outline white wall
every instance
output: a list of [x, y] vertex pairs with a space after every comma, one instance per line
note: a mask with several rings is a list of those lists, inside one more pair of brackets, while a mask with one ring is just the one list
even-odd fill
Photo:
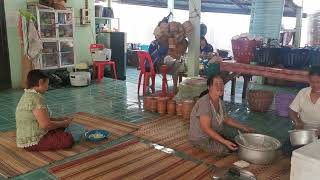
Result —
[[[160, 8], [141, 6], [130, 5], [114, 3], [112, 5], [114, 12], [115, 17], [120, 18], [120, 25], [121, 31], [127, 32], [127, 41], [136, 43], [149, 44], [154, 38], [153, 31], [159, 21], [164, 17], [168, 15], [168, 10], [164, 8]], [[220, 14], [222, 13], [201, 13], [201, 21], [207, 25], [208, 31], [206, 37], [209, 43], [213, 44], [214, 48], [225, 49], [231, 49], [231, 43], [230, 41], [233, 36], [238, 34], [245, 33], [249, 31], [249, 26], [250, 16], [248, 15]], [[181, 22], [188, 20], [189, 12], [182, 10], [174, 10], [174, 20]], [[293, 29], [295, 26], [295, 18], [290, 18], [284, 17], [282, 23], [286, 29]], [[304, 46], [307, 41], [307, 19], [303, 19], [303, 24], [301, 45]], [[316, 0], [305, 0], [310, 2]]]

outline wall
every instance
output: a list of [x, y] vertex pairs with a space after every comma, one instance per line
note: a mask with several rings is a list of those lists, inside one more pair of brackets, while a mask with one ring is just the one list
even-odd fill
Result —
[[10, 61], [11, 77], [12, 86], [15, 88], [20, 86], [21, 76], [21, 56], [20, 41], [17, 28], [17, 24], [18, 10], [21, 9], [25, 9], [26, 5], [25, 1], [19, 0], [6, 0], [4, 1], [5, 7], [6, 18], [7, 28], [7, 36], [8, 40], [9, 56]]
[[85, 1], [83, 0], [68, 0], [68, 4], [67, 5], [74, 8], [75, 24], [75, 32], [74, 36], [75, 42], [74, 41], [75, 49], [76, 61], [77, 63], [86, 62], [91, 63], [91, 57], [89, 51], [89, 45], [95, 43], [95, 39], [94, 10], [94, 1], [90, 0], [88, 0], [89, 2], [88, 7], [89, 5], [89, 11], [91, 18], [91, 24], [89, 25], [81, 25], [80, 22], [80, 10], [81, 8], [85, 8]]
[[[26, 0], [5, 0], [5, 7], [7, 26], [8, 45], [9, 49], [9, 53], [11, 72], [11, 79], [13, 88], [17, 88], [20, 86], [21, 78], [21, 55], [20, 42], [18, 34], [17, 26], [18, 12], [19, 9], [26, 9]], [[90, 25], [80, 25], [80, 8], [84, 8], [85, 4], [84, 0], [68, 0], [68, 6], [74, 8], [76, 25], [74, 37], [75, 41], [75, 49], [76, 61], [77, 63], [82, 62], [91, 62], [91, 58], [89, 52], [88, 53], [89, 44], [94, 43], [94, 10], [94, 1], [89, 0], [89, 6], [90, 14], [92, 18]]]

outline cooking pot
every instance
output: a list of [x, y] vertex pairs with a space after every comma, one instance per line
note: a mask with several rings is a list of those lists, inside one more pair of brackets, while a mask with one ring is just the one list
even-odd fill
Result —
[[287, 132], [289, 132], [290, 140], [291, 144], [294, 146], [299, 146], [308, 144], [313, 142], [317, 140], [318, 139], [317, 134], [317, 130], [315, 129], [311, 129], [309, 130], [291, 130]]
[[250, 162], [254, 164], [269, 164], [273, 162], [280, 154], [280, 149], [281, 145], [280, 141], [272, 137], [266, 135], [258, 134], [248, 133], [246, 134], [242, 134], [242, 135], [245, 140], [245, 145], [244, 143], [241, 139], [239, 135], [235, 137], [235, 142], [238, 144], [239, 148], [239, 155], [240, 159]]

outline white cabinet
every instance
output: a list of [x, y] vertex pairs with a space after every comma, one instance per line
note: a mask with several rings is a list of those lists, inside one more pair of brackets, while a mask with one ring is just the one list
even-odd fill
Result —
[[62, 68], [72, 66], [75, 64], [74, 45], [74, 18], [74, 14], [72, 9], [65, 10], [43, 9], [35, 6], [31, 9], [37, 19], [37, 26], [39, 34], [43, 44], [43, 50], [41, 56], [41, 69], [51, 69]]

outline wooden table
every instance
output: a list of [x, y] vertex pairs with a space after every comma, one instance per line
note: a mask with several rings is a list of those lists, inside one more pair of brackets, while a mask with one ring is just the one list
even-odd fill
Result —
[[[252, 76], [260, 76], [275, 79], [291, 81], [296, 82], [308, 83], [308, 72], [306, 71], [296, 70], [292, 70], [276, 68], [255, 65], [238, 63], [234, 61], [224, 61], [220, 63], [220, 71], [225, 72], [229, 72], [238, 74], [244, 77], [244, 81], [242, 97], [242, 98], [246, 98], [247, 88], [248, 88], [248, 84]], [[232, 81], [231, 95], [235, 95], [235, 92], [236, 78], [233, 78]]]

